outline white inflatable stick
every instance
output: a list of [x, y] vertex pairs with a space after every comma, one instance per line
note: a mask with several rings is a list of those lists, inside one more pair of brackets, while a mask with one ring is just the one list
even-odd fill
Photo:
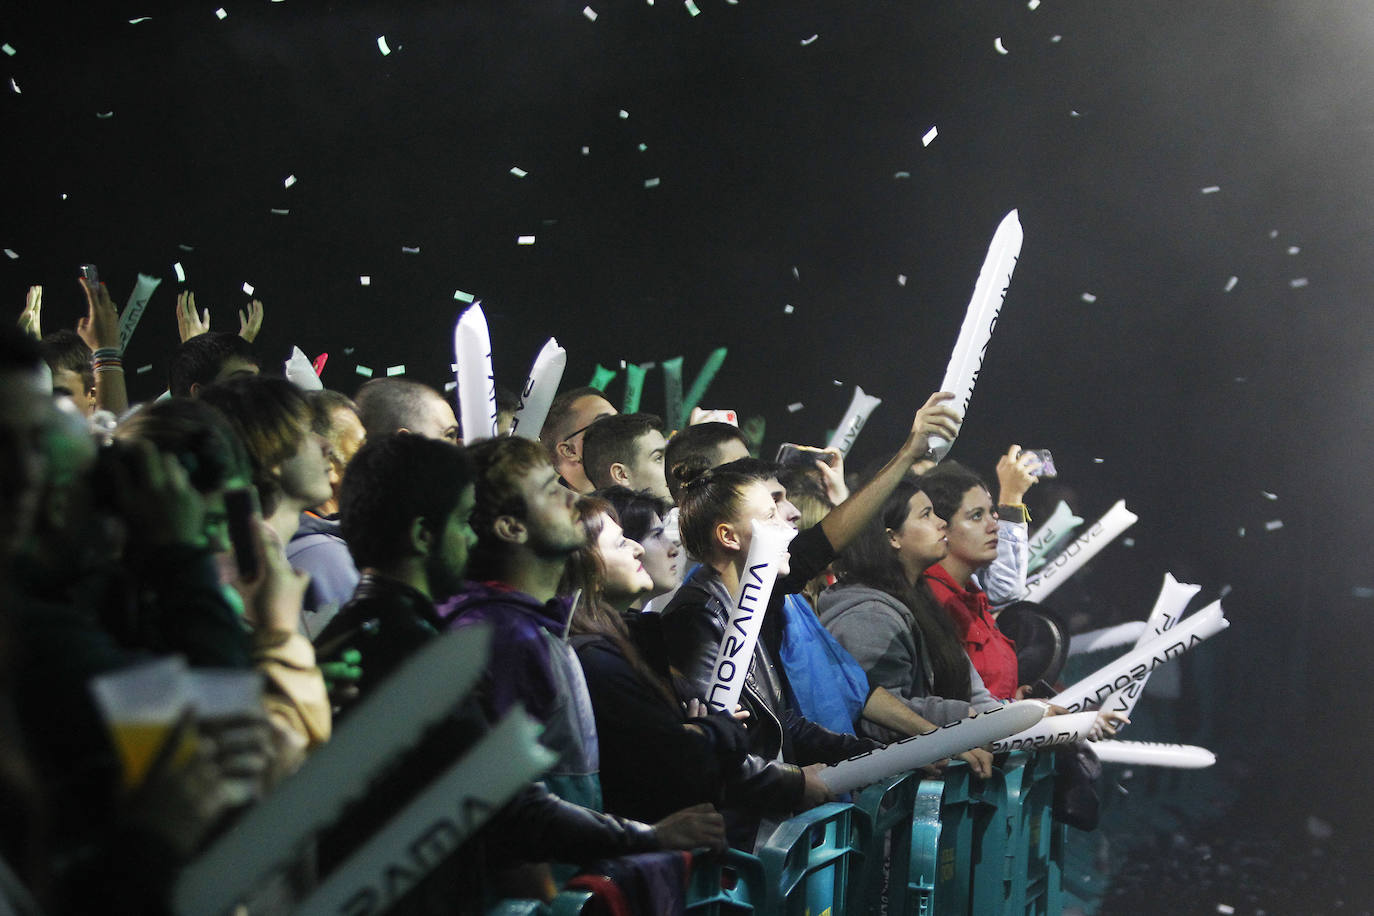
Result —
[[559, 346], [555, 338], [549, 338], [535, 359], [524, 387], [520, 393], [520, 401], [512, 422], [511, 435], [537, 440], [565, 370], [567, 359], [566, 349]]
[[752, 520], [752, 540], [739, 586], [731, 597], [729, 617], [712, 672], [712, 678], [705, 700], [713, 711], [732, 711], [737, 704], [753, 658], [754, 650], [783, 555], [795, 531], [786, 525]]
[[1027, 583], [1027, 592], [1023, 599], [1041, 603], [1072, 575], [1079, 570], [1103, 548], [1138, 520], [1138, 516], [1128, 510], [1122, 500], [1114, 504], [1102, 518], [1048, 563], [1037, 577]]
[[455, 325], [454, 342], [458, 401], [463, 439], [466, 444], [497, 436], [497, 412], [488, 325], [480, 302], [474, 302], [460, 317]]
[[857, 436], [866, 423], [873, 410], [881, 403], [881, 399], [865, 393], [861, 387], [857, 386], [848, 408], [827, 447], [838, 449], [842, 454], [847, 456]]

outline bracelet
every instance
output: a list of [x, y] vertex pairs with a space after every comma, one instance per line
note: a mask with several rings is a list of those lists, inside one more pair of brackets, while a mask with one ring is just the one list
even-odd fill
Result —
[[97, 373], [115, 371], [123, 372], [122, 359], [117, 356], [104, 356], [93, 359], [93, 371]]
[[117, 360], [122, 357], [122, 353], [118, 347], [98, 347], [92, 353], [92, 357], [93, 361], [99, 361], [112, 358]]
[[[1020, 523], [1029, 523], [1031, 519], [1029, 512], [1025, 504], [1021, 503], [1015, 503], [1013, 504], [1001, 504], [997, 507], [999, 516], [1005, 517], [1009, 521], [1014, 521]], [[1013, 512], [1003, 513], [1004, 508], [1006, 510], [1014, 510]], [[1020, 518], [1014, 518], [1014, 516], [1019, 514]]]

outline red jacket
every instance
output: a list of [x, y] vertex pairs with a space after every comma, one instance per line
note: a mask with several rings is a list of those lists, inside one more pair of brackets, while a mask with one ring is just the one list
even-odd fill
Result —
[[969, 591], [956, 582], [938, 562], [926, 570], [923, 578], [937, 602], [953, 621], [967, 653], [990, 693], [999, 700], [1014, 699], [1018, 685], [1018, 670], [1015, 643], [1000, 630], [991, 614], [988, 598], [982, 590]]

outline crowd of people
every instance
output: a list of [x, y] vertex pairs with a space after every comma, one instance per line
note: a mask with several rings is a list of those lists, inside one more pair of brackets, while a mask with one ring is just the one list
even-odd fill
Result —
[[[998, 613], [1024, 595], [1028, 566], [1026, 492], [1037, 482], [1035, 456], [1012, 446], [995, 464], [995, 487], [971, 468], [932, 458], [932, 439], [955, 439], [961, 420], [948, 392], [930, 395], [878, 471], [858, 480], [835, 449], [806, 450], [785, 465], [758, 458], [732, 423], [674, 424], [645, 413], [623, 415], [594, 387], [559, 392], [536, 439], [508, 435], [516, 399], [499, 398], [499, 437], [466, 442], [451, 403], [441, 392], [403, 377], [367, 380], [354, 395], [299, 388], [264, 363], [252, 344], [264, 316], [259, 302], [242, 312], [240, 333], [212, 331], [186, 292], [176, 301], [181, 343], [171, 358], [166, 397], [130, 406], [119, 347], [118, 315], [105, 285], [81, 280], [89, 311], [75, 329], [41, 333], [41, 291], [32, 293], [19, 325], [0, 330], [0, 456], [5, 482], [0, 524], [0, 791], [6, 799], [0, 860], [0, 909], [23, 913], [162, 912], [179, 873], [308, 761], [400, 667], [443, 634], [482, 630], [490, 644], [474, 688], [423, 741], [284, 868], [249, 911], [289, 911], [416, 794], [518, 708], [538, 722], [555, 761], [404, 895], [399, 910], [424, 913], [478, 912], [502, 896], [547, 898], [578, 869], [610, 858], [672, 873], [685, 859], [648, 853], [755, 848], [781, 820], [834, 798], [821, 775], [828, 765], [1024, 697], [1015, 644], [998, 628]], [[91, 688], [92, 681], [175, 655], [193, 669], [255, 671], [262, 700], [230, 716], [188, 705], [162, 732], [139, 766]], [[757, 524], [786, 529], [790, 538], [737, 707], [713, 712], [704, 701]], [[958, 756], [978, 777], [990, 774], [993, 755], [975, 747]]]

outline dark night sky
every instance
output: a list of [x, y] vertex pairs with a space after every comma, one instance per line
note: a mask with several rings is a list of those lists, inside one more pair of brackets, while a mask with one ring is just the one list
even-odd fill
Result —
[[[801, 2], [700, 0], [696, 18], [677, 1], [592, 0], [594, 23], [572, 2], [318, 4], [301, 2], [118, 3], [11, 3], [0, 17], [0, 38], [18, 51], [0, 60], [23, 93], [3, 92], [6, 145], [3, 245], [20, 256], [0, 260], [0, 293], [18, 314], [27, 285], [45, 283], [48, 329], [76, 319], [75, 265], [94, 260], [121, 300], [138, 270], [165, 277], [125, 362], [155, 369], [134, 379], [136, 397], [156, 395], [174, 339], [172, 263], [179, 260], [217, 328], [230, 328], [247, 280], [267, 305], [262, 355], [330, 352], [325, 384], [352, 392], [354, 365], [395, 366], [438, 386], [448, 377], [455, 288], [481, 296], [491, 323], [498, 381], [515, 388], [549, 334], [569, 349], [569, 382], [582, 384], [594, 365], [685, 356], [687, 380], [716, 345], [731, 352], [705, 403], [768, 417], [769, 441], [817, 441], [838, 421], [855, 383], [885, 399], [851, 459], [856, 468], [881, 457], [940, 378], [989, 239], [1004, 212], [1018, 207], [1027, 240], [955, 456], [986, 471], [1010, 441], [1053, 449], [1087, 516], [1123, 497], [1141, 516], [1132, 548], [1110, 547], [1071, 599], [1097, 607], [1101, 623], [1145, 615], [1165, 569], [1227, 597], [1232, 630], [1207, 647], [1228, 688], [1203, 698], [1223, 725], [1218, 740], [1299, 734], [1293, 758], [1374, 752], [1367, 715], [1350, 712], [1353, 685], [1369, 684], [1374, 602], [1351, 591], [1374, 586], [1367, 526], [1374, 486], [1360, 459], [1374, 451], [1374, 322], [1367, 317], [1374, 221], [1374, 10], [1368, 2], [1046, 0], [1034, 11], [1024, 2]], [[662, 386], [651, 372], [644, 406], [661, 410]]]

